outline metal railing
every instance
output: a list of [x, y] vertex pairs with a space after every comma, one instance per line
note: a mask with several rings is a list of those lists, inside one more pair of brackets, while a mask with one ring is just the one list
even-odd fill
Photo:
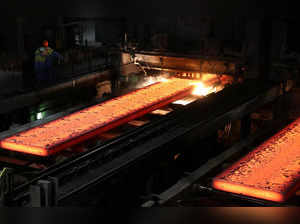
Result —
[[[53, 65], [54, 81], [52, 84], [73, 78], [85, 74], [100, 71], [112, 65], [112, 60], [108, 53], [109, 49], [108, 47], [97, 47], [99, 48], [91, 47], [79, 47], [75, 48], [62, 51], [57, 51], [62, 55], [64, 59], [63, 61], [55, 60]], [[23, 60], [16, 57], [9, 59], [0, 58], [0, 87], [4, 90], [0, 92], [2, 94], [12, 93], [19, 90], [27, 84], [23, 82], [30, 83], [31, 87], [34, 87], [36, 82], [35, 78], [34, 63], [34, 55], [31, 55], [31, 59]], [[25, 79], [31, 79], [29, 80], [23, 80]], [[22, 70], [25, 68], [26, 70]]]

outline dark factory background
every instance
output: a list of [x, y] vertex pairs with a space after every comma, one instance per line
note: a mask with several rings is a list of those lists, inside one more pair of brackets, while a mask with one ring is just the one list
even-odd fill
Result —
[[[62, 4], [57, 14], [64, 10], [63, 16], [7, 16], [0, 21], [0, 205], [7, 206], [53, 207], [58, 206], [102, 206], [108, 208], [116, 205], [145, 207], [176, 206], [299, 206], [299, 162], [299, 151], [296, 146], [300, 111], [299, 103], [300, 35], [297, 31], [300, 26], [299, 16], [294, 16], [296, 9], [289, 0], [282, 3], [255, 1], [220, 1], [216, 0], [178, 3], [171, 1], [153, 1], [143, 2], [134, 0], [129, 2], [101, 1], [88, 2], [75, 0], [72, 4]], [[282, 174], [285, 188], [279, 192], [273, 183], [277, 177], [268, 176], [267, 187], [255, 181], [252, 172], [271, 173], [270, 168], [262, 165], [265, 161], [277, 165], [264, 150], [269, 147], [284, 158], [284, 149], [296, 158], [296, 162], [288, 157], [281, 164], [287, 167], [275, 167], [276, 173]], [[254, 161], [257, 170], [251, 170], [246, 174], [244, 163]], [[51, 55], [51, 63], [45, 63], [45, 52]]]
[[[214, 52], [206, 52], [212, 54], [241, 54], [246, 50], [250, 58], [254, 54], [259, 54], [259, 44], [264, 20], [267, 20], [266, 27], [272, 27], [272, 33], [267, 34], [271, 43], [271, 53], [273, 58], [279, 58], [283, 45], [293, 52], [299, 51], [297, 31], [298, 21], [292, 18], [286, 17], [259, 18], [234, 15], [236, 16], [171, 16], [171, 18], [166, 16], [136, 17], [85, 17], [43, 17], [37, 18], [33, 16], [8, 18], [1, 21], [1, 26], [5, 29], [0, 33], [1, 54], [7, 54], [11, 57], [20, 56], [24, 53], [29, 54], [38, 47], [43, 39], [48, 39], [53, 47], [60, 49], [69, 49], [77, 45], [83, 46], [87, 45], [91, 46], [115, 44], [119, 44], [124, 38], [122, 34], [127, 33], [130, 41], [139, 43], [139, 48], [156, 48], [163, 47], [166, 49], [176, 51], [197, 51], [213, 49]], [[165, 39], [165, 42], [154, 41], [155, 38]], [[59, 36], [60, 32], [64, 32], [65, 36]], [[63, 31], [59, 29], [64, 25]], [[158, 46], [163, 43], [166, 46]], [[78, 30], [80, 26], [83, 30]]]

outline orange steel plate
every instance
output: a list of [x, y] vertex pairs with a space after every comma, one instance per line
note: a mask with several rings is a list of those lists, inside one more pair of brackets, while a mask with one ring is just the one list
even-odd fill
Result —
[[0, 147], [4, 149], [40, 156], [49, 156], [74, 145], [87, 140], [93, 137], [144, 115], [155, 110], [191, 93], [193, 87], [190, 80], [176, 79], [172, 79], [167, 82], [158, 83], [119, 97], [95, 106], [90, 107], [59, 119], [20, 133], [0, 141]]
[[269, 139], [245, 157], [236, 163], [213, 180], [213, 188], [224, 191], [248, 196], [261, 199], [278, 202], [283, 202], [287, 200], [296, 193], [300, 186], [300, 118]]

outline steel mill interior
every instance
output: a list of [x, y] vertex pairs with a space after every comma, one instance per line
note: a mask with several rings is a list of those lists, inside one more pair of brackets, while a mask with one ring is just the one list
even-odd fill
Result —
[[[259, 8], [251, 1], [220, 7], [212, 7], [216, 1], [200, 1], [204, 4], [188, 4], [182, 10], [191, 10], [191, 16], [174, 16], [163, 2], [160, 6], [166, 13], [160, 16], [152, 14], [157, 8], [156, 4], [147, 9], [138, 3], [121, 4], [119, 9], [99, 1], [99, 6], [76, 2], [69, 10], [81, 16], [12, 16], [1, 19], [0, 47], [0, 207], [84, 207], [99, 206], [106, 210], [115, 206], [139, 208], [187, 207], [300, 207], [300, 40], [296, 30], [300, 27], [299, 18], [288, 13], [292, 8], [288, 1], [274, 11], [281, 9], [285, 16], [268, 16], [263, 4]], [[210, 17], [203, 12], [214, 11]]]

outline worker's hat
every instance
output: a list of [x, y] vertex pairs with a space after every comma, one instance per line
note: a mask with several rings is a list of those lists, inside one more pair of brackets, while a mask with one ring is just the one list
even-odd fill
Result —
[[48, 41], [46, 40], [43, 41], [43, 46], [46, 47], [50, 46], [49, 45]]

